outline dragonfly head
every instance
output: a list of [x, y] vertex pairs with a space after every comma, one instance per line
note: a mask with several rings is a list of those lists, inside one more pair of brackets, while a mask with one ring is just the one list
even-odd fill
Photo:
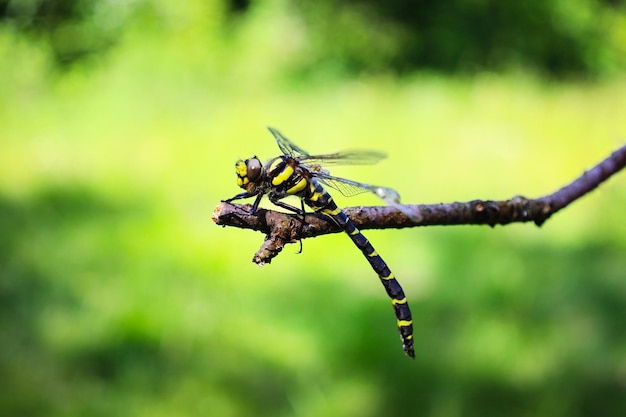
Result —
[[238, 186], [249, 192], [253, 192], [261, 182], [263, 171], [263, 166], [259, 159], [255, 156], [246, 160], [238, 160], [236, 164], [237, 182]]

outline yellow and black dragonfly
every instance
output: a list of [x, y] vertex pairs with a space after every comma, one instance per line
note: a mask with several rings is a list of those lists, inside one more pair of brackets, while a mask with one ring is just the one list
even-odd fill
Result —
[[[227, 202], [257, 196], [250, 212], [256, 211], [263, 196], [267, 194], [269, 199], [273, 204], [304, 216], [304, 203], [315, 211], [328, 217], [344, 230], [364, 255], [380, 279], [392, 302], [403, 347], [407, 355], [414, 358], [414, 344], [411, 312], [404, 291], [387, 265], [368, 240], [357, 228], [343, 211], [337, 206], [332, 197], [322, 186], [326, 186], [337, 190], [347, 197], [366, 192], [371, 192], [401, 210], [416, 222], [421, 218], [407, 207], [400, 204], [398, 193], [393, 189], [361, 183], [342, 178], [332, 176], [322, 166], [346, 164], [370, 164], [378, 162], [386, 157], [385, 153], [358, 150], [321, 155], [311, 155], [284, 136], [276, 129], [269, 127], [283, 155], [273, 158], [264, 166], [256, 156], [246, 160], [240, 160], [236, 162], [237, 184], [246, 191], [224, 201]], [[291, 195], [300, 197], [303, 203], [302, 208], [297, 208], [280, 200]]]

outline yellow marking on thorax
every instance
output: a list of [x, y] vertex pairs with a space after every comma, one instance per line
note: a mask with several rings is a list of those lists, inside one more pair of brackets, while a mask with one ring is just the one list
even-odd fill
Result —
[[287, 194], [290, 195], [296, 194], [303, 190], [306, 186], [308, 182], [305, 178], [301, 178], [296, 185], [295, 185], [286, 191]]
[[279, 165], [282, 161], [282, 160], [279, 156], [278, 158], [274, 158], [271, 162], [268, 168], [268, 171], [271, 172], [275, 170], [278, 164]]
[[272, 185], [276, 186], [286, 181], [292, 176], [294, 172], [294, 168], [288, 165], [286, 165], [282, 172], [272, 179]]

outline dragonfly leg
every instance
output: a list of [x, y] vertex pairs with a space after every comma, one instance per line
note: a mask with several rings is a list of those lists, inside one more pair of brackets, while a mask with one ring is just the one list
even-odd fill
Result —
[[[301, 222], [296, 235], [301, 236], [302, 231], [305, 223], [305, 214], [306, 214], [304, 206], [304, 201], [305, 200], [301, 199], [301, 208], [296, 207], [288, 204], [281, 201], [277, 198], [270, 195], [269, 198], [272, 203], [278, 206], [295, 213], [300, 216], [302, 216]], [[298, 254], [302, 253], [303, 249], [302, 239], [299, 237], [298, 240], [300, 247]]]
[[270, 201], [274, 204], [291, 212], [295, 213], [299, 215], [304, 215], [304, 210], [299, 208], [283, 202], [278, 198], [270, 194], [269, 197]]
[[228, 199], [222, 200], [222, 202], [229, 203], [235, 200], [243, 199], [248, 198], [253, 196], [254, 195], [247, 192], [242, 192]]
[[252, 197], [256, 195], [256, 198], [250, 211], [249, 210], [249, 214], [254, 214], [257, 210], [263, 195], [262, 193], [254, 193], [252, 194], [247, 192], [243, 192], [243, 193], [238, 194], [231, 198], [221, 201], [226, 203], [230, 203], [235, 200], [243, 199]]
[[305, 222], [305, 214], [304, 201], [305, 200], [301, 199], [301, 213], [302, 217], [300, 225], [298, 229], [298, 239], [299, 245], [300, 247], [298, 252], [296, 253], [298, 254], [302, 253], [303, 249], [303, 244], [301, 236]]

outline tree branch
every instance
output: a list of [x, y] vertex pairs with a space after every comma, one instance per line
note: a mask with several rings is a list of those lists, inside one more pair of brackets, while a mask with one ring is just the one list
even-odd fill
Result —
[[[550, 216], [597, 187], [603, 182], [626, 166], [626, 146], [622, 146], [604, 160], [569, 184], [549, 195], [534, 199], [518, 196], [503, 201], [477, 200], [451, 203], [408, 205], [412, 212], [421, 214], [421, 221], [417, 222], [392, 206], [349, 207], [342, 209], [360, 230], [439, 225], [503, 225], [515, 222], [533, 222], [540, 227]], [[301, 239], [342, 231], [335, 223], [325, 216], [315, 213], [306, 213], [305, 223], [301, 226], [301, 218], [297, 215], [259, 208], [256, 213], [250, 215], [251, 204], [243, 205], [221, 202], [214, 211], [213, 220], [216, 224], [260, 231], [266, 235], [266, 239], [258, 252], [254, 256], [253, 261], [259, 265], [271, 262], [287, 243], [294, 243]]]

